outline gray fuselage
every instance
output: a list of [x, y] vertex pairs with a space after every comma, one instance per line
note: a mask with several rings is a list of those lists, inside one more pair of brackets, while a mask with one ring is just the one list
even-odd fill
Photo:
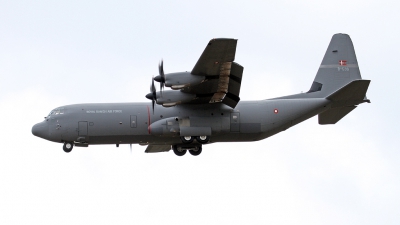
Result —
[[[32, 131], [36, 136], [55, 142], [83, 142], [90, 145], [101, 144], [157, 144], [170, 145], [181, 143], [180, 137], [184, 127], [191, 132], [199, 134], [204, 131], [210, 132], [210, 143], [217, 142], [257, 141], [273, 135], [320, 113], [330, 108], [330, 101], [324, 98], [306, 98], [302, 99], [277, 99], [254, 101], [242, 101], [233, 109], [221, 103], [209, 104], [188, 104], [167, 108], [157, 105], [153, 113], [151, 103], [112, 103], [90, 104], [79, 104], [63, 106], [56, 109], [42, 122], [33, 126]], [[177, 130], [173, 128], [175, 120]]]

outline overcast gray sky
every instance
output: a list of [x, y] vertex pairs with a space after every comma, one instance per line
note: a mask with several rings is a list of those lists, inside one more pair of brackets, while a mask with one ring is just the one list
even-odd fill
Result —
[[[186, 224], [400, 224], [400, 169], [398, 104], [400, 19], [398, 1], [347, 0], [325, 1], [306, 0], [302, 1], [171, 1], [0, 1], [0, 92], [2, 149], [0, 153], [0, 224]], [[145, 147], [134, 145], [132, 155], [128, 146], [91, 146], [87, 148], [76, 148], [69, 154], [62, 152], [62, 144], [48, 142], [31, 135], [31, 127], [58, 106], [77, 103], [98, 102], [145, 102], [152, 76], [158, 73], [157, 64], [163, 58], [165, 72], [190, 71], [211, 38], [223, 37], [239, 39], [235, 61], [245, 66], [241, 92], [241, 100], [258, 100], [307, 91], [310, 87], [331, 37], [334, 33], [347, 33], [352, 38], [363, 78], [372, 80], [367, 94], [373, 103], [363, 104], [334, 126], [320, 126], [315, 117], [266, 140], [249, 143], [221, 143], [205, 146], [200, 157], [177, 157], [172, 153], [144, 154]]]

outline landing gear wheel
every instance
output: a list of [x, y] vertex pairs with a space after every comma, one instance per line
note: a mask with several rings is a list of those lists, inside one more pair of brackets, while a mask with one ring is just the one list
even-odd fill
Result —
[[208, 136], [200, 136], [196, 137], [197, 142], [203, 144], [207, 143], [209, 141], [210, 137]]
[[71, 142], [65, 142], [63, 146], [63, 150], [67, 153], [71, 152], [73, 148], [73, 143]]
[[197, 156], [201, 154], [202, 150], [202, 146], [198, 146], [200, 147], [196, 147], [195, 149], [191, 150], [189, 150], [189, 153], [194, 156]]
[[189, 136], [181, 136], [181, 138], [180, 136], [181, 140], [184, 144], [188, 144], [193, 142], [194, 138], [195, 137]]
[[174, 144], [173, 149], [174, 153], [178, 156], [182, 156], [186, 154], [187, 150], [181, 148], [177, 148], [176, 144], [175, 146]]

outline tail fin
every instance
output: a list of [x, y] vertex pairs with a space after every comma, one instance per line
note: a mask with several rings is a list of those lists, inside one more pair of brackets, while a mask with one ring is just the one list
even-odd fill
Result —
[[362, 80], [357, 60], [352, 41], [348, 34], [335, 34], [332, 38], [310, 90], [306, 93], [292, 95], [276, 98], [273, 99], [286, 99], [309, 98], [326, 98], [332, 102], [329, 109], [319, 114], [319, 124], [334, 124], [349, 113], [356, 108], [358, 104], [365, 102], [370, 102], [366, 97], [366, 92], [370, 83], [370, 80]]
[[354, 47], [349, 35], [345, 34], [335, 34], [332, 38], [312, 85], [308, 93], [312, 93], [315, 97], [323, 97], [332, 101], [331, 108], [319, 114], [319, 124], [335, 124], [341, 119], [357, 107], [358, 104], [365, 102], [371, 102], [366, 98], [366, 93], [370, 83], [370, 80], [362, 80], [355, 52]]
[[348, 34], [335, 34], [332, 38], [321, 64], [318, 71], [313, 83], [308, 93], [319, 92], [317, 95], [320, 97], [326, 97], [344, 86], [350, 82], [354, 80], [362, 80], [353, 44]]
[[335, 34], [332, 38], [318, 71], [310, 90], [308, 93], [316, 92], [314, 94], [319, 97], [324, 97], [332, 101], [331, 108], [319, 114], [318, 119], [319, 124], [334, 124], [356, 108], [358, 104], [365, 102], [371, 102], [367, 99], [366, 95], [370, 81], [368, 80], [362, 80], [354, 47], [349, 35], [345, 34]]

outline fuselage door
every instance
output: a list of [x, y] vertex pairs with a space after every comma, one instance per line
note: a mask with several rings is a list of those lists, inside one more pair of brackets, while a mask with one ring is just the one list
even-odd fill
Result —
[[236, 112], [232, 112], [234, 113], [231, 113], [230, 124], [230, 128], [231, 132], [240, 132], [240, 113]]
[[86, 137], [88, 134], [88, 122], [86, 121], [82, 121], [78, 122], [78, 136], [82, 137]]

